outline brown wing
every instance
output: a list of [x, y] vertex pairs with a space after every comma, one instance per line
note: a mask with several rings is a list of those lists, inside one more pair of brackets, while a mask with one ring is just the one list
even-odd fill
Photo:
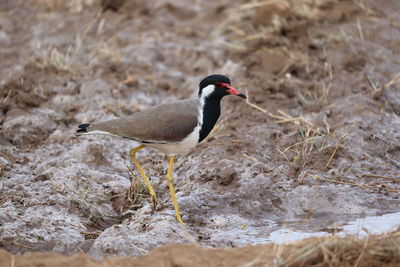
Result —
[[116, 119], [92, 125], [89, 130], [92, 131], [98, 130], [107, 132], [116, 135], [137, 140], [139, 141], [160, 143], [171, 142], [178, 142], [182, 140], [191, 133], [198, 123], [199, 101], [196, 99], [191, 99], [189, 100], [184, 100], [172, 103], [168, 103], [153, 107], [124, 118]]

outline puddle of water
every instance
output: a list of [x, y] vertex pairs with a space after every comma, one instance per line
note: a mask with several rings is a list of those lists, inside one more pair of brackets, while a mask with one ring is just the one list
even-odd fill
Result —
[[395, 213], [387, 214], [380, 216], [371, 216], [363, 218], [358, 219], [355, 221], [350, 223], [343, 227], [343, 231], [338, 235], [356, 235], [361, 237], [366, 236], [369, 234], [374, 234], [374, 235], [386, 233], [391, 232], [395, 230], [400, 226], [400, 211]]
[[341, 237], [350, 236], [354, 236], [360, 238], [372, 234], [382, 234], [394, 231], [398, 227], [400, 227], [400, 212], [396, 212], [379, 216], [368, 216], [364, 218], [359, 218], [344, 224], [344, 221], [349, 219], [345, 216], [341, 217], [342, 223], [335, 222], [328, 217], [324, 218], [319, 218], [323, 223], [312, 230], [304, 230], [304, 226], [308, 224], [317, 223], [312, 220], [295, 222], [291, 222], [290, 226], [286, 225], [282, 226], [273, 221], [267, 220], [259, 221], [255, 224], [245, 224], [249, 221], [239, 216], [232, 215], [227, 217], [219, 215], [213, 216], [214, 228], [213, 234], [207, 239], [202, 242], [202, 246], [208, 247], [212, 247], [216, 244], [230, 246], [236, 246], [253, 245], [269, 243], [274, 243], [281, 244], [301, 240], [312, 237], [335, 236]]
[[289, 229], [279, 229], [279, 230], [272, 232], [269, 237], [269, 243], [273, 242], [274, 243], [282, 244], [283, 243], [289, 243], [293, 241], [296, 241], [305, 239], [311, 237], [316, 237], [329, 236], [330, 234], [326, 232], [313, 232], [311, 233], [294, 231]]
[[225, 216], [217, 215], [212, 218], [214, 225], [214, 231], [212, 235], [206, 243], [202, 243], [204, 247], [210, 244], [224, 244], [228, 246], [233, 243], [236, 246], [242, 246], [250, 244], [256, 245], [257, 244], [263, 244], [268, 242], [267, 238], [269, 233], [273, 230], [278, 229], [279, 225], [275, 222], [270, 220], [263, 220], [262, 222], [258, 222], [258, 226], [253, 226], [248, 224], [248, 220], [239, 216], [235, 215]]
[[[387, 214], [380, 216], [370, 216], [363, 218], [356, 219], [355, 221], [348, 223], [344, 225], [338, 225], [342, 230], [335, 235], [340, 237], [349, 236], [364, 237], [370, 234], [374, 234], [374, 235], [387, 233], [396, 230], [396, 228], [400, 227], [400, 211], [395, 213]], [[309, 232], [305, 232], [297, 231], [294, 229], [280, 229], [272, 232], [269, 236], [269, 242], [280, 243], [288, 243], [294, 241], [300, 240], [311, 237], [315, 237], [328, 236], [333, 235], [325, 231]], [[334, 226], [337, 228], [338, 224]]]

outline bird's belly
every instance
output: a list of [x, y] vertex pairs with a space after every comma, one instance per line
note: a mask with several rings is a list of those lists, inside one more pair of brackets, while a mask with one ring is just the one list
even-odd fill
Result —
[[174, 143], [158, 144], [150, 144], [146, 143], [145, 145], [159, 150], [168, 155], [185, 154], [187, 153], [194, 147], [198, 144], [199, 136], [199, 132], [198, 127], [196, 127], [193, 132], [184, 139], [182, 141]]

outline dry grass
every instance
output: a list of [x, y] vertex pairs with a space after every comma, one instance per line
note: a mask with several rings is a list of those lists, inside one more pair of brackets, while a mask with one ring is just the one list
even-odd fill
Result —
[[[57, 48], [50, 47], [43, 55], [32, 60], [39, 68], [43, 69], [50, 68], [54, 68], [59, 71], [78, 72], [86, 68], [91, 68], [95, 65], [99, 64], [114, 63], [120, 62], [121, 55], [113, 38], [106, 40], [101, 40], [95, 43], [87, 44], [85, 49], [81, 49], [82, 42], [79, 36], [73, 45], [71, 45], [64, 51]], [[82, 63], [82, 53], [86, 53], [87, 50], [90, 57]]]
[[349, 134], [347, 133], [346, 133], [342, 135], [339, 139], [336, 146], [331, 155], [326, 165], [325, 164], [325, 168], [328, 168], [339, 147], [342, 143], [344, 138]]
[[[219, 43], [237, 51], [255, 48], [248, 42], [257, 39], [266, 39], [278, 35], [283, 28], [288, 27], [291, 18], [302, 19], [309, 22], [316, 21], [327, 13], [324, 8], [328, 2], [334, 3], [336, 1], [321, 1], [317, 0], [303, 1], [292, 1], [260, 0], [234, 7], [229, 11], [225, 19], [216, 29], [213, 34]], [[329, 125], [327, 117], [322, 112], [320, 118], [311, 113], [301, 114], [297, 116], [293, 116], [282, 110], [272, 112], [251, 102], [248, 92], [246, 92], [248, 96], [247, 103], [250, 106], [274, 119], [276, 123], [285, 125], [296, 139], [293, 144], [275, 148], [280, 154], [276, 157], [281, 157], [293, 165], [300, 167], [299, 173], [308, 165], [319, 165], [313, 162], [318, 161], [324, 170], [334, 165], [336, 158], [340, 155], [339, 151], [346, 149], [345, 138], [348, 134], [347, 130], [337, 129]], [[298, 77], [294, 77], [288, 72], [293, 65], [303, 66], [307, 75], [311, 65], [319, 65], [325, 74], [313, 81], [314, 85], [307, 90], [298, 90], [294, 93], [303, 106], [315, 110], [321, 110], [328, 109], [334, 75], [333, 67], [328, 60], [323, 63], [314, 61], [303, 53], [291, 50], [284, 54], [289, 58], [288, 65], [279, 72], [277, 76], [282, 78], [283, 83], [291, 84], [296, 89]], [[342, 30], [336, 33], [327, 34], [321, 37], [322, 47], [328, 43], [349, 41], [353, 38], [346, 31]], [[363, 39], [362, 24], [358, 22], [359, 36]], [[357, 6], [367, 7], [362, 1], [358, 1]]]
[[369, 236], [364, 239], [358, 239], [350, 237], [342, 238], [337, 237], [319, 238], [314, 238], [298, 242], [293, 245], [276, 245], [274, 249], [276, 254], [273, 260], [273, 266], [283, 266], [287, 267], [292, 266], [394, 266], [400, 262], [400, 230], [392, 233], [379, 236]]
[[[276, 123], [281, 124], [291, 123], [296, 132], [298, 132], [301, 140], [283, 149], [276, 148], [280, 155], [288, 162], [298, 165], [304, 168], [307, 163], [313, 158], [312, 154], [324, 152], [326, 150], [333, 147], [334, 142], [337, 138], [335, 135], [330, 133], [330, 128], [325, 117], [325, 127], [323, 128], [317, 126], [312, 122], [303, 116], [294, 117], [281, 110], [277, 110], [278, 114], [274, 114], [263, 108], [251, 102], [248, 91], [246, 91], [247, 98], [246, 103], [253, 108], [261, 112], [265, 113], [269, 116], [274, 119]], [[326, 163], [325, 168], [327, 168], [331, 163], [344, 138], [349, 134], [347, 132], [339, 138], [329, 159]], [[313, 95], [313, 101], [324, 103], [327, 101], [327, 97], [329, 93], [329, 88], [323, 87], [323, 94]], [[288, 152], [294, 154], [291, 161], [287, 155]]]
[[132, 169], [129, 169], [130, 173], [131, 185], [128, 191], [128, 195], [130, 203], [130, 206], [134, 208], [138, 206], [142, 206], [142, 203], [143, 199], [148, 199], [150, 198], [150, 194], [148, 189], [142, 180], [135, 176]]
[[[310, 162], [310, 160], [315, 158], [315, 154], [318, 154], [324, 152], [332, 146], [336, 138], [334, 134], [330, 133], [330, 127], [325, 120], [325, 128], [318, 127], [314, 123], [303, 116], [294, 117], [281, 110], [278, 110], [279, 115], [269, 115], [275, 119], [277, 124], [285, 124], [290, 123], [293, 132], [297, 132], [300, 140], [284, 148], [277, 148], [277, 150], [286, 160], [303, 168]], [[332, 160], [331, 158], [326, 165], [329, 165]], [[289, 158], [288, 154], [292, 154]], [[335, 151], [332, 156], [335, 154]], [[337, 151], [338, 146], [336, 148]]]
[[217, 122], [215, 126], [210, 133], [205, 139], [205, 142], [207, 142], [211, 140], [216, 140], [227, 136], [227, 135], [224, 131], [227, 125], [229, 124], [227, 118], [223, 118]]
[[370, 86], [370, 93], [372, 96], [374, 100], [378, 100], [380, 96], [384, 93], [385, 89], [395, 85], [399, 83], [400, 81], [400, 73], [399, 73], [395, 75], [390, 79], [390, 80], [381, 86], [377, 86], [371, 79], [369, 76], [366, 76], [368, 82]]
[[329, 63], [327, 62], [324, 67], [325, 67], [326, 73], [329, 75], [330, 79], [329, 83], [327, 84], [323, 81], [321, 81], [318, 85], [317, 83], [317, 87], [320, 90], [306, 91], [303, 93], [300, 91], [297, 92], [297, 96], [300, 102], [304, 105], [315, 105], [324, 106], [328, 101], [331, 87], [332, 83], [332, 76], [333, 76], [331, 67]]
[[100, 0], [36, 0], [32, 2], [34, 4], [41, 7], [51, 11], [62, 10], [67, 10], [68, 12], [75, 13], [79, 13], [83, 11], [88, 8], [95, 7], [99, 7], [100, 5]]
[[[299, 177], [299, 182], [302, 182], [305, 178], [310, 177], [322, 182], [346, 185], [355, 186], [369, 191], [382, 192], [400, 192], [400, 188], [389, 184], [400, 182], [400, 174], [393, 177], [380, 174], [366, 174], [361, 170], [356, 170], [357, 178], [367, 178], [366, 182], [352, 179], [343, 174], [344, 170], [342, 170], [335, 176], [331, 178], [322, 177], [319, 175], [312, 175], [308, 174], [308, 165], [316, 167], [323, 166], [326, 170], [331, 166], [334, 161], [340, 159], [337, 153], [340, 148], [346, 150], [347, 144], [344, 144], [345, 138], [351, 133], [347, 131], [343, 133], [339, 130], [335, 131], [331, 131], [329, 124], [325, 121], [325, 128], [316, 127], [313, 123], [303, 116], [294, 117], [278, 109], [278, 115], [272, 114], [265, 110], [265, 113], [274, 118], [277, 123], [282, 124], [290, 123], [292, 129], [299, 133], [300, 140], [284, 148], [276, 148], [279, 153], [277, 157], [281, 157], [290, 163], [300, 167], [299, 173], [303, 173]], [[326, 158], [325, 162], [322, 161]]]
[[72, 71], [76, 70], [77, 67], [76, 58], [77, 53], [71, 52], [72, 51], [71, 46], [70, 46], [65, 53], [61, 52], [56, 48], [49, 48], [45, 54], [41, 57], [39, 57], [33, 60], [33, 61], [38, 67], [43, 69], [55, 67], [53, 68], [57, 69], [55, 70], [72, 72]]
[[116, 39], [112, 37], [112, 38], [98, 42], [93, 48], [91, 54], [91, 58], [88, 66], [92, 66], [97, 64], [112, 63], [119, 63], [121, 59], [121, 54], [119, 50], [117, 41]]
[[[243, 51], [247, 49], [250, 41], [261, 39], [268, 39], [289, 25], [288, 21], [294, 18], [313, 22], [325, 16], [324, 6], [335, 1], [329, 0], [309, 0], [305, 1], [281, 0], [261, 0], [232, 7], [224, 20], [216, 28], [212, 34], [217, 44], [224, 46], [235, 51]], [[340, 42], [346, 41], [352, 37], [343, 31], [337, 34], [328, 34], [323, 42], [327, 43], [335, 41]], [[360, 0], [354, 3], [363, 10], [370, 11], [363, 2]], [[256, 25], [255, 21], [248, 18], [257, 18], [257, 17], [266, 19], [262, 25]]]
[[122, 215], [129, 215], [131, 210], [136, 210], [142, 207], [144, 202], [150, 199], [150, 194], [148, 189], [142, 180], [135, 175], [132, 169], [128, 167], [129, 172], [130, 174], [131, 186], [126, 190], [120, 194], [112, 196], [111, 200], [114, 210], [118, 213]]
[[105, 18], [101, 18], [101, 12], [98, 12], [96, 16], [84, 27], [82, 31], [77, 33], [73, 42], [65, 48], [52, 47], [48, 47], [42, 55], [37, 57], [32, 60], [37, 66], [43, 69], [48, 68], [54, 68], [59, 71], [63, 71], [74, 72], [81, 71], [86, 68], [93, 68], [95, 65], [120, 62], [121, 55], [119, 48], [118, 40], [113, 36], [106, 36], [104, 33]]
[[181, 262], [180, 266], [247, 266], [298, 267], [306, 266], [333, 267], [367, 267], [375, 266], [379, 267], [400, 266], [400, 230], [390, 233], [377, 236], [371, 235], [363, 239], [357, 239], [353, 237], [342, 238], [337, 236], [318, 238], [312, 238], [288, 244], [268, 244], [250, 247], [227, 249], [207, 249], [201, 248], [196, 245], [182, 244], [171, 244], [155, 250], [144, 256], [137, 258], [112, 258], [90, 265], [93, 260], [86, 256], [67, 256], [55, 254], [42, 255], [33, 253], [21, 255], [10, 255], [9, 260], [3, 261], [9, 266], [14, 262], [30, 267], [33, 262], [35, 266], [55, 266], [62, 262], [69, 265], [96, 266], [160, 266], [168, 262]]

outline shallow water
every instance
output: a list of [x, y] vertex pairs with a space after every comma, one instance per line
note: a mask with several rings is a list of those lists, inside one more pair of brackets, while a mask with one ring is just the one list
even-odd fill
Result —
[[221, 244], [228, 247], [233, 246], [255, 245], [267, 243], [289, 243], [293, 241], [297, 241], [312, 237], [335, 236], [339, 237], [352, 236], [359, 238], [365, 237], [369, 234], [377, 235], [395, 231], [400, 225], [400, 211], [398, 212], [375, 216], [367, 216], [363, 218], [359, 218], [343, 216], [340, 217], [341, 222], [332, 219], [333, 215], [325, 215], [318, 218], [281, 223], [275, 222], [271, 220], [258, 221], [255, 223], [246, 223], [246, 220], [235, 217], [231, 217], [218, 220], [214, 220], [214, 234], [208, 239], [199, 242], [204, 246], [213, 248], [215, 243]]
[[[373, 234], [375, 235], [387, 233], [393, 231], [400, 226], [400, 211], [379, 216], [368, 216], [363, 218], [359, 218], [346, 224], [335, 223], [335, 225], [331, 225], [332, 228], [336, 228], [337, 232], [332, 235], [341, 236], [339, 237], [349, 236], [364, 237], [369, 234]], [[326, 231], [306, 232], [296, 230], [295, 226], [290, 228], [282, 228], [271, 233], [267, 239], [267, 242], [282, 243], [286, 243], [311, 237], [315, 237], [328, 236], [333, 234]]]

